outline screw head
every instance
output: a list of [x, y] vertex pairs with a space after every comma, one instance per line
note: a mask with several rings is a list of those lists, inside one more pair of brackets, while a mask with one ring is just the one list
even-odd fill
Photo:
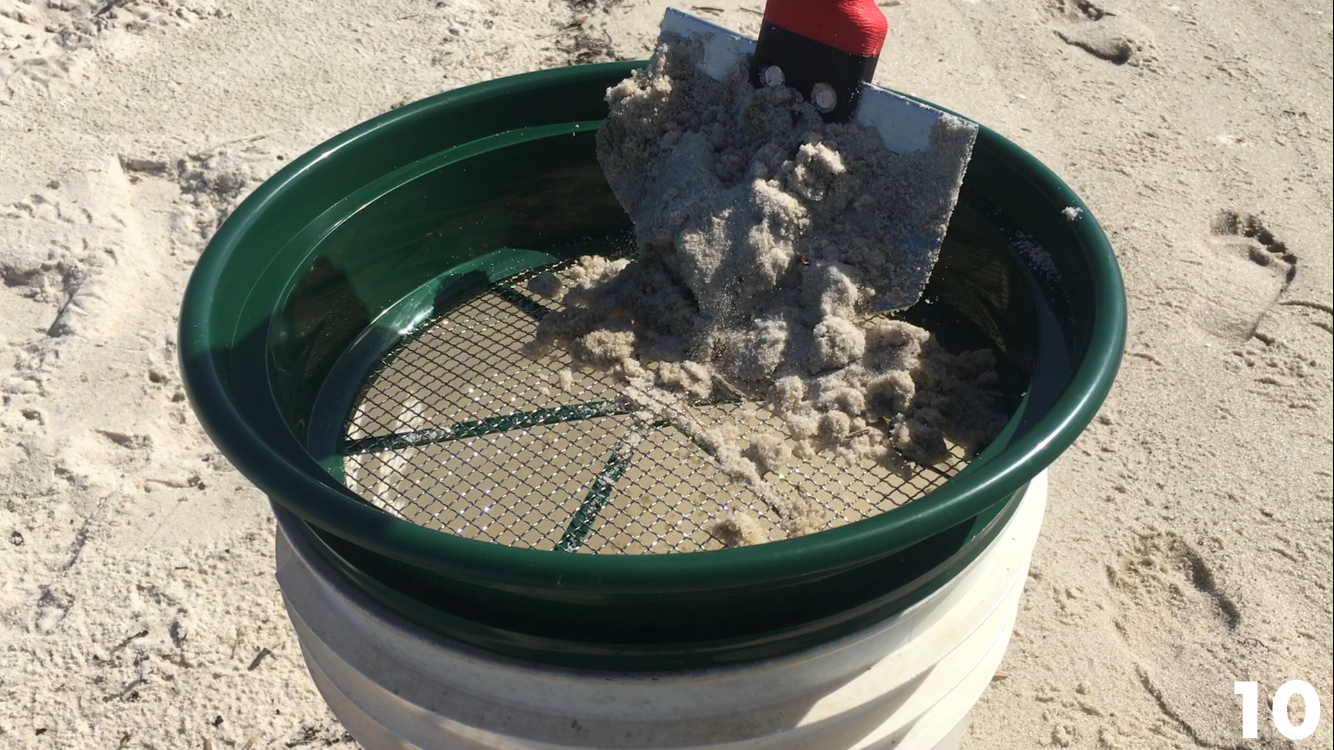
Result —
[[817, 109], [822, 112], [828, 112], [833, 110], [837, 104], [838, 98], [837, 94], [833, 87], [826, 83], [816, 83], [812, 88], [811, 97], [811, 101]]
[[772, 65], [765, 68], [762, 73], [763, 81], [767, 87], [775, 87], [783, 85], [785, 81], [785, 76], [780, 67]]

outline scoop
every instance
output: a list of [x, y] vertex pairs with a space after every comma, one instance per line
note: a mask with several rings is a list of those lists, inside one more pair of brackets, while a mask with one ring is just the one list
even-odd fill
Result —
[[[698, 69], [716, 80], [722, 80], [744, 58], [749, 58], [752, 83], [756, 86], [789, 86], [798, 90], [821, 114], [826, 122], [853, 122], [875, 131], [887, 152], [904, 155], [932, 148], [932, 133], [941, 119], [954, 116], [868, 82], [875, 71], [887, 29], [886, 19], [873, 0], [769, 0], [757, 41], [673, 8], [666, 10], [658, 42], [669, 42], [673, 36], [698, 41], [705, 50]], [[879, 309], [902, 309], [918, 301], [938, 258], [944, 231], [956, 201], [976, 135], [976, 124], [966, 123], [971, 133], [963, 144], [944, 156], [957, 168], [924, 172], [914, 189], [924, 199], [943, 207], [944, 214], [907, 233], [907, 240], [885, 246], [897, 276], [875, 300]]]

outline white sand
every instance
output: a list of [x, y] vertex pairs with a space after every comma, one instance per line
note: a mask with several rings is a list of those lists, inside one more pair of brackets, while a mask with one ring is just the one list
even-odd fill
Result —
[[[0, 748], [200, 748], [208, 737], [217, 748], [352, 747], [306, 676], [272, 577], [272, 525], [266, 503], [208, 444], [181, 398], [174, 360], [174, 312], [192, 261], [223, 215], [260, 179], [318, 141], [405, 100], [504, 74], [597, 58], [607, 46], [625, 58], [647, 55], [664, 2], [624, 2], [605, 12], [596, 1], [393, 0], [378, 4], [208, 0], [0, 0], [0, 433]], [[894, 8], [878, 80], [978, 118], [1034, 153], [1068, 181], [1107, 229], [1123, 263], [1132, 315], [1127, 358], [1102, 416], [1052, 471], [1052, 499], [1013, 641], [998, 679], [971, 716], [965, 747], [1230, 747], [1241, 743], [1234, 680], [1258, 680], [1265, 695], [1295, 677], [1315, 684], [1326, 716], [1304, 747], [1331, 746], [1331, 524], [1331, 14], [1330, 3], [1224, 0], [1189, 2], [1026, 0], [904, 2]], [[701, 14], [753, 35], [760, 1], [716, 0]], [[1284, 746], [1263, 719], [1258, 746]]]
[[[948, 354], [927, 330], [882, 316], [884, 307], [907, 308], [920, 298], [944, 237], [978, 130], [977, 125], [946, 114], [935, 123], [928, 148], [905, 156], [886, 150], [877, 131], [854, 124], [824, 124], [815, 108], [790, 87], [752, 87], [746, 57], [737, 57], [719, 80], [699, 70], [706, 51], [700, 40], [677, 38], [658, 46], [649, 64], [607, 91], [610, 113], [598, 132], [597, 158], [613, 192], [634, 223], [639, 254], [631, 261], [585, 256], [559, 271], [530, 278], [527, 289], [565, 304], [540, 322], [530, 349], [536, 354], [560, 345], [585, 365], [615, 374], [647, 423], [665, 418], [690, 433], [686, 404], [743, 391], [752, 401], [769, 404], [786, 425], [749, 428], [730, 421], [698, 435], [726, 475], [752, 488], [779, 517], [786, 538], [826, 528], [823, 510], [794, 492], [781, 493], [764, 478], [782, 474], [793, 455], [804, 460], [823, 450], [858, 466], [864, 457], [898, 468], [907, 460], [928, 466], [950, 458], [947, 439], [973, 456], [1003, 428], [1006, 420], [992, 350]], [[722, 521], [720, 537], [729, 543], [752, 539], [736, 515]]]

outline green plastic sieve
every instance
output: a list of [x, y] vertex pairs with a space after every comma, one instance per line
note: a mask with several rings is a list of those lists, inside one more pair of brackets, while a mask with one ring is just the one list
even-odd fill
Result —
[[[728, 502], [743, 502], [679, 434], [656, 430], [632, 456], [617, 448], [624, 434], [614, 384], [592, 378], [562, 388], [558, 365], [523, 358], [521, 344], [549, 305], [523, 291], [524, 276], [583, 254], [632, 252], [632, 230], [597, 168], [593, 136], [606, 111], [602, 93], [640, 63], [614, 63], [537, 72], [459, 89], [387, 113], [322, 144], [271, 178], [238, 208], [207, 247], [189, 284], [181, 315], [181, 362], [186, 389], [202, 424], [225, 455], [276, 504], [298, 516], [301, 532], [337, 570], [375, 599], [419, 624], [457, 640], [517, 658], [588, 668], [679, 669], [767, 658], [823, 643], [901, 611], [942, 585], [985, 548], [1013, 509], [1013, 495], [1063, 451], [1090, 421], [1111, 386], [1125, 340], [1125, 309], [1120, 275], [1104, 233], [1078, 197], [1042, 164], [1000, 135], [982, 128], [939, 263], [923, 300], [906, 315], [957, 347], [985, 345], [995, 350], [1014, 414], [1002, 435], [971, 463], [956, 462], [907, 478], [822, 464], [799, 468], [793, 483], [838, 508], [828, 530], [800, 538], [736, 549], [714, 549], [705, 521]], [[745, 403], [716, 403], [704, 418], [763, 418]]]

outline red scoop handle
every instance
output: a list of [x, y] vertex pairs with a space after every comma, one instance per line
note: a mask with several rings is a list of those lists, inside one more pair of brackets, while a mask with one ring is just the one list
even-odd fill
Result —
[[768, 0], [762, 20], [857, 57], [879, 57], [888, 29], [888, 21], [874, 0]]
[[874, 0], [768, 0], [751, 65], [751, 81], [757, 86], [785, 85], [794, 88], [815, 105], [826, 122], [847, 122], [852, 118], [864, 83], [872, 79], [888, 29], [888, 22]]

